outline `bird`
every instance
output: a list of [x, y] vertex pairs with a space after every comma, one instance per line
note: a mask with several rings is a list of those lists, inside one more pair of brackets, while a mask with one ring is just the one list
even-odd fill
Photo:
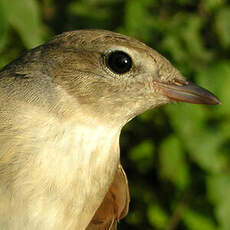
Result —
[[127, 178], [120, 163], [120, 154], [119, 139], [121, 131], [124, 125], [136, 116], [146, 111], [168, 103], [183, 102], [213, 105], [221, 103], [215, 95], [191, 82], [187, 81], [181, 73], [165, 58], [158, 52], [139, 41], [121, 34], [104, 30], [78, 30], [63, 33], [54, 37], [46, 43], [28, 51], [21, 56], [4, 67], [0, 72], [0, 230], [58, 230], [113, 229], [118, 221], [128, 213], [129, 195]]
[[117, 223], [128, 214], [130, 198], [128, 185], [128, 181], [125, 173], [124, 170], [120, 164], [114, 177], [113, 181], [110, 186], [108, 191], [105, 196], [101, 204], [95, 213], [89, 224], [86, 229], [87, 230], [103, 230], [116, 229]]

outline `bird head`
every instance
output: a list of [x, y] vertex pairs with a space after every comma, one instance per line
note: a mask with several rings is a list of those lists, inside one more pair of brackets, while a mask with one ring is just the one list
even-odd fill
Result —
[[144, 44], [136, 40], [120, 34], [108, 31], [98, 30], [80, 30], [71, 32], [64, 33], [55, 37], [49, 42], [39, 48], [40, 57], [40, 61], [44, 63], [46, 73], [49, 73], [57, 87], [61, 87], [70, 96], [75, 100], [77, 107], [87, 113], [106, 121], [107, 119], [125, 123], [136, 115], [160, 105], [172, 102], [179, 101], [201, 104], [217, 104], [221, 102], [210, 92], [190, 82], [186, 81], [180, 72], [166, 59], [157, 52]]

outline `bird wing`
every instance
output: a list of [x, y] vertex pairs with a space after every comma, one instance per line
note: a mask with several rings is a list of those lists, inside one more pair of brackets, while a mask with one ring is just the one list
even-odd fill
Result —
[[88, 226], [86, 230], [110, 230], [115, 229], [118, 221], [126, 216], [128, 212], [130, 199], [128, 184], [127, 178], [125, 173], [121, 165], [119, 165], [117, 172], [111, 185], [102, 203], [98, 209], [97, 210], [94, 216]]

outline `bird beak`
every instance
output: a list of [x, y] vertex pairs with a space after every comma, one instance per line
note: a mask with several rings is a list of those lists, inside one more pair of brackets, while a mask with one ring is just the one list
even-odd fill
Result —
[[155, 82], [160, 89], [161, 93], [165, 96], [174, 101], [178, 101], [197, 104], [205, 104], [212, 105], [221, 104], [220, 100], [213, 94], [207, 90], [203, 88], [198, 86], [192, 82], [176, 79], [172, 82], [161, 82], [157, 81]]

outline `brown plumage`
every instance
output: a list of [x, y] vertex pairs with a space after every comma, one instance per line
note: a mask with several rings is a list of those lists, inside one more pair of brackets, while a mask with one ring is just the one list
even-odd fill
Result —
[[21, 57], [8, 65], [0, 73], [0, 230], [83, 230], [87, 228], [109, 229], [127, 213], [129, 199], [127, 182], [124, 173], [119, 166], [120, 162], [119, 139], [121, 130], [126, 123], [139, 114], [161, 105], [176, 101], [206, 104], [218, 104], [219, 100], [211, 93], [185, 80], [178, 70], [156, 51], [136, 40], [123, 35], [107, 31], [97, 30], [84, 30], [68, 32], [57, 36], [45, 44], [29, 51]]
[[119, 165], [117, 172], [108, 192], [106, 194], [102, 203], [94, 215], [86, 230], [109, 230], [114, 229], [118, 221], [123, 218], [127, 215], [129, 207], [130, 198], [129, 193], [128, 183], [125, 172], [124, 171], [121, 165]]

